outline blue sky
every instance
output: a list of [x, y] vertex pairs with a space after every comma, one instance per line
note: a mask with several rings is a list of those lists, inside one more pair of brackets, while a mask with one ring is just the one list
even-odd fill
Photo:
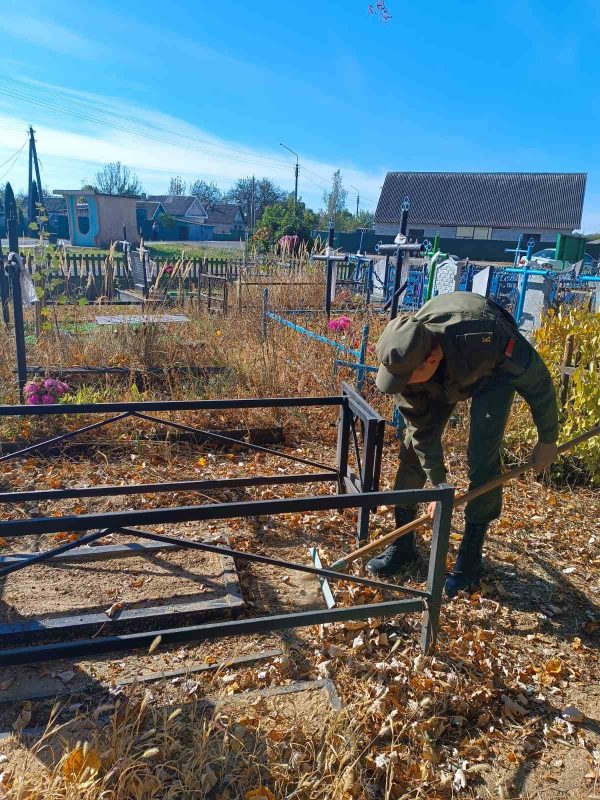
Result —
[[[301, 165], [300, 194], [315, 208], [334, 169], [341, 168], [346, 183], [360, 189], [363, 207], [374, 208], [386, 170], [581, 171], [589, 173], [583, 229], [600, 230], [600, 167], [597, 154], [600, 109], [597, 101], [600, 67], [595, 43], [600, 32], [600, 4], [591, 0], [525, 0], [500, 2], [437, 0], [416, 4], [387, 0], [392, 19], [386, 25], [368, 12], [368, 0], [272, 0], [166, 3], [162, 0], [99, 0], [82, 6], [67, 0], [17, 2], [4, 0], [0, 17], [0, 165], [24, 143], [27, 124], [36, 129], [44, 183], [53, 188], [74, 188], [107, 161], [120, 160], [137, 171], [149, 193], [165, 192], [170, 174], [214, 180], [225, 189], [239, 176], [266, 174], [287, 188], [293, 188], [293, 157], [278, 145], [282, 141], [299, 153]], [[26, 184], [26, 150], [0, 169], [0, 181], [10, 179], [17, 188]]]

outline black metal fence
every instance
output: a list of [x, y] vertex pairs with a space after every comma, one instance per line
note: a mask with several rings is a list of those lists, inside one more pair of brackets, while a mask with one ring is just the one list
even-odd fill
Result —
[[[82, 434], [124, 419], [136, 419], [158, 422], [181, 431], [205, 434], [217, 442], [240, 445], [311, 467], [312, 472], [203, 480], [182, 480], [166, 483], [1, 492], [0, 503], [22, 507], [25, 501], [36, 503], [68, 499], [183, 491], [194, 491], [287, 484], [333, 483], [339, 488], [336, 494], [268, 500], [257, 500], [56, 517], [21, 517], [0, 521], [0, 537], [16, 537], [79, 533], [80, 537], [44, 551], [0, 557], [0, 579], [19, 570], [41, 564], [75, 563], [85, 554], [100, 560], [122, 557], [131, 551], [132, 544], [95, 548], [87, 548], [110, 534], [152, 542], [152, 553], [165, 548], [194, 549], [314, 575], [322, 582], [347, 581], [377, 589], [385, 596], [394, 593], [396, 599], [355, 606], [322, 609], [205, 624], [189, 625], [131, 632], [132, 621], [141, 620], [145, 626], [184, 620], [172, 607], [167, 615], [160, 608], [122, 620], [86, 613], [85, 609], [47, 625], [43, 616], [0, 624], [0, 666], [69, 657], [76, 658], [114, 651], [147, 647], [159, 637], [163, 645], [331, 622], [422, 611], [422, 646], [427, 652], [434, 644], [438, 626], [454, 490], [450, 487], [404, 492], [379, 492], [379, 486], [384, 420], [345, 383], [339, 396], [322, 397], [150, 402], [47, 406], [0, 406], [0, 416], [38, 416], [103, 415], [100, 421], [1, 456], [0, 462], [38, 452]], [[378, 580], [284, 560], [257, 553], [239, 551], [210, 542], [191, 540], [147, 530], [146, 526], [212, 520], [351, 509], [358, 509], [358, 540], [364, 542], [368, 535], [369, 514], [380, 505], [437, 501], [426, 590], [385, 583]], [[159, 412], [286, 407], [328, 407], [338, 407], [338, 439], [335, 465], [329, 465], [248, 442], [241, 443], [215, 431], [204, 431], [154, 415]], [[355, 471], [350, 467], [350, 447], [355, 450]], [[72, 640], [74, 635], [93, 632], [90, 638]], [[16, 646], [16, 637], [24, 638], [24, 643]]]

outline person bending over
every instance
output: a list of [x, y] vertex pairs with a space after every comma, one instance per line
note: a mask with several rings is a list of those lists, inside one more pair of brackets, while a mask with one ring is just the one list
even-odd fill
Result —
[[[381, 393], [390, 394], [406, 422], [406, 434], [401, 448], [394, 489], [421, 489], [428, 478], [434, 486], [446, 481], [446, 471], [441, 439], [446, 424], [458, 402], [471, 398], [469, 439], [467, 453], [469, 490], [475, 489], [498, 475], [501, 469], [501, 448], [505, 428], [516, 391], [527, 402], [537, 429], [538, 440], [533, 450], [536, 469], [541, 473], [557, 456], [558, 410], [554, 386], [546, 365], [533, 347], [519, 331], [514, 318], [495, 302], [473, 293], [455, 292], [430, 299], [415, 315], [401, 315], [388, 323], [376, 346], [379, 363], [376, 385]], [[489, 523], [500, 516], [502, 503], [502, 486], [469, 501], [465, 509], [465, 529], [454, 568], [445, 585], [446, 596], [453, 597], [461, 590], [475, 588], [480, 581], [482, 548]], [[369, 571], [379, 576], [394, 575], [418, 556], [413, 532], [394, 542], [378, 556], [366, 563]], [[416, 518], [416, 505], [396, 507], [396, 527], [406, 524]], [[428, 510], [433, 515], [434, 503]]]

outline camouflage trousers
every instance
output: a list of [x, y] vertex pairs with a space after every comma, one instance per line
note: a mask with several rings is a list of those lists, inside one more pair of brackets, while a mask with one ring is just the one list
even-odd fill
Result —
[[[515, 394], [514, 389], [507, 381], [495, 380], [484, 386], [474, 394], [471, 400], [469, 441], [467, 453], [469, 490], [476, 488], [497, 476], [501, 470], [501, 448], [505, 429]], [[408, 434], [400, 448], [400, 461], [394, 485], [394, 489], [420, 489], [426, 484], [426, 475], [413, 448], [411, 438]], [[465, 517], [467, 522], [488, 523], [500, 516], [502, 507], [502, 487], [498, 487], [466, 504]], [[447, 404], [446, 410], [439, 422], [439, 432], [441, 436], [455, 406]], [[397, 515], [400, 520], [404, 519], [406, 511], [414, 511], [416, 506], [398, 506]]]

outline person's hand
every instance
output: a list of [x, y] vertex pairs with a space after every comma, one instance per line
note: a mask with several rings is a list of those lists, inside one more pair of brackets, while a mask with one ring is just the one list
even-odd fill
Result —
[[532, 459], [535, 464], [535, 469], [538, 474], [542, 473], [546, 469], [555, 461], [558, 454], [558, 449], [556, 443], [545, 443], [538, 441], [532, 452]]
[[428, 504], [427, 511], [429, 518], [433, 520], [437, 503], [435, 502], [437, 501], [433, 501]]

